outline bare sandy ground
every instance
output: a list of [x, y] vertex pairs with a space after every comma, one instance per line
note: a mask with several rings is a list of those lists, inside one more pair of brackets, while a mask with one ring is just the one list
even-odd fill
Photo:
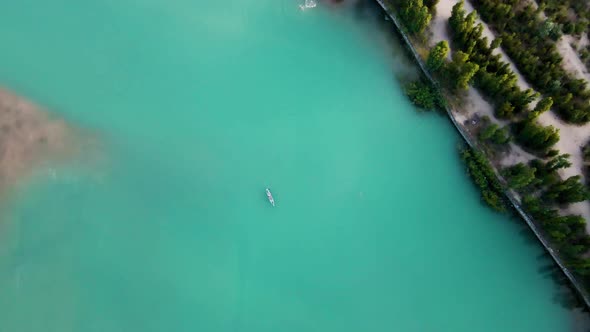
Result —
[[25, 176], [29, 175], [36, 165], [53, 160], [58, 161], [73, 155], [76, 150], [76, 141], [74, 131], [66, 125], [64, 121], [52, 117], [44, 110], [38, 106], [0, 87], [0, 194], [4, 193]]
[[[583, 126], [575, 126], [564, 123], [553, 112], [549, 111], [540, 116], [539, 122], [544, 125], [552, 125], [560, 130], [560, 141], [555, 145], [561, 152], [570, 154], [571, 167], [560, 171], [562, 176], [567, 177], [574, 175], [580, 175], [584, 177], [582, 165], [583, 161], [580, 146], [590, 140], [590, 124]], [[443, 40], [451, 41], [448, 25], [448, 20], [451, 15], [452, 7], [460, 0], [441, 0], [437, 5], [437, 13], [431, 22], [430, 33], [430, 41], [431, 45]], [[476, 89], [470, 87], [467, 93], [468, 103], [465, 108], [467, 114], [462, 114], [460, 119], [465, 119], [476, 113], [481, 116], [486, 115], [495, 123], [505, 126], [506, 122], [496, 119], [493, 115], [493, 107], [481, 95]], [[501, 163], [506, 166], [521, 162], [526, 162], [534, 157], [511, 142], [511, 153], [505, 156]], [[512, 71], [516, 74], [518, 86], [523, 90], [531, 87], [504, 51], [499, 47], [493, 52], [502, 56], [502, 60], [508, 63]], [[580, 214], [588, 221], [587, 229], [590, 233], [590, 201], [570, 205], [564, 212]], [[580, 69], [580, 62], [575, 51], [572, 50], [568, 40], [562, 38], [564, 43], [570, 50], [567, 58], [571, 69]], [[496, 36], [483, 21], [477, 20], [484, 26], [483, 33], [490, 43]], [[465, 1], [464, 7], [467, 13], [471, 12], [473, 8], [469, 1]]]
[[570, 45], [575, 41], [573, 37], [569, 35], [564, 35], [557, 41], [557, 49], [560, 55], [563, 57], [562, 66], [566, 71], [572, 74], [579, 79], [583, 79], [590, 82], [590, 75], [586, 67], [579, 57], [576, 50]]

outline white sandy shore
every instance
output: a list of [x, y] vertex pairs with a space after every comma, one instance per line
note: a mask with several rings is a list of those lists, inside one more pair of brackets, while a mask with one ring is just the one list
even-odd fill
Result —
[[[562, 176], [567, 177], [574, 175], [580, 175], [584, 177], [582, 166], [583, 160], [580, 147], [590, 139], [590, 124], [582, 126], [575, 126], [563, 123], [553, 112], [546, 112], [539, 117], [539, 122], [544, 125], [552, 125], [560, 130], [560, 140], [555, 146], [563, 153], [567, 153], [571, 155], [570, 159], [572, 166], [560, 172]], [[451, 15], [452, 7], [460, 0], [440, 0], [437, 6], [437, 12], [431, 23], [431, 36], [430, 41], [432, 45], [442, 40], [450, 41], [450, 37], [448, 25], [448, 20]], [[504, 126], [506, 122], [493, 118], [493, 107], [481, 95], [476, 89], [471, 87], [467, 92], [469, 101], [465, 111], [469, 114], [461, 115], [461, 121], [476, 113], [482, 116], [487, 115], [493, 122]], [[500, 162], [504, 165], [510, 165], [520, 162], [526, 162], [534, 157], [511, 142], [511, 152]], [[499, 46], [493, 53], [502, 55], [502, 60], [508, 63], [512, 71], [516, 74], [518, 86], [524, 90], [531, 87], [518, 70], [512, 61]], [[590, 201], [570, 205], [564, 212], [580, 214], [588, 221], [587, 229], [590, 233]], [[570, 68], [579, 69], [581, 62], [576, 58], [580, 63], [576, 64], [571, 55], [577, 55], [571, 48], [567, 39], [563, 39], [571, 51], [568, 56]], [[477, 20], [484, 26], [483, 35], [491, 42], [496, 36], [484, 22]], [[466, 0], [464, 9], [468, 13], [472, 11], [474, 7]]]

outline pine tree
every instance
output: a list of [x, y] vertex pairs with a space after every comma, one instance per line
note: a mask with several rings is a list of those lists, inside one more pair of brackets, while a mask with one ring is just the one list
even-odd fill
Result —
[[432, 16], [429, 11], [427, 6], [424, 5], [422, 0], [405, 0], [401, 10], [401, 17], [405, 23], [407, 28], [410, 33], [419, 33], [423, 32], [425, 28], [429, 25]]
[[553, 100], [552, 97], [546, 97], [539, 101], [532, 112], [530, 114], [528, 119], [532, 119], [536, 118], [543, 113], [549, 110], [553, 104]]
[[562, 204], [567, 203], [571, 203], [580, 202], [588, 199], [590, 195], [588, 191], [585, 187], [580, 181], [582, 177], [578, 175], [570, 177], [564, 181], [558, 183], [549, 188], [545, 194], [546, 198]]
[[555, 157], [548, 162], [546, 164], [546, 168], [548, 172], [552, 172], [562, 168], [567, 168], [569, 167], [573, 164], [568, 160], [570, 156], [569, 154], [563, 154]]
[[506, 101], [498, 108], [496, 114], [499, 118], [508, 119], [514, 116], [514, 108], [510, 102]]
[[453, 53], [453, 60], [449, 66], [449, 71], [452, 80], [452, 84], [455, 89], [467, 89], [469, 84], [479, 69], [478, 65], [469, 61], [469, 55], [461, 51]]
[[433, 47], [429, 54], [427, 61], [427, 66], [431, 71], [435, 71], [439, 70], [444, 63], [449, 51], [449, 46], [447, 41], [440, 41]]
[[544, 127], [532, 121], [529, 120], [519, 124], [520, 130], [517, 135], [518, 141], [528, 148], [539, 151], [545, 151], [555, 144], [559, 139], [559, 130], [551, 126]]
[[521, 163], [512, 166], [504, 169], [503, 174], [507, 179], [509, 186], [514, 189], [519, 189], [525, 187], [530, 184], [535, 180], [535, 175], [536, 169]]

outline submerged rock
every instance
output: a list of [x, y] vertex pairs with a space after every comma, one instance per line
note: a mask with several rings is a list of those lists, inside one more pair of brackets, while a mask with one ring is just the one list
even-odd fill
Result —
[[51, 160], [60, 160], [72, 156], [76, 150], [75, 145], [74, 132], [63, 120], [52, 117], [48, 112], [31, 102], [24, 99], [5, 89], [0, 88], [0, 193], [4, 191], [31, 172], [36, 165]]

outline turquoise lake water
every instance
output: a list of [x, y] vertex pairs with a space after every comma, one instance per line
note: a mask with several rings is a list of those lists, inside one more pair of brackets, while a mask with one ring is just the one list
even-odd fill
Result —
[[[4, 204], [0, 238], [0, 332], [148, 331], [334, 331], [541, 332], [570, 331], [573, 313], [556, 300], [562, 290], [544, 271], [550, 264], [521, 223], [484, 208], [457, 157], [458, 136], [444, 117], [416, 112], [404, 97], [393, 73], [412, 73], [412, 69], [377, 26], [351, 9], [319, 7], [302, 13], [296, 0], [143, 0], [45, 1], [23, 0], [4, 3], [0, 12], [1, 83], [50, 109], [101, 141], [76, 161], [50, 170], [41, 169]], [[278, 205], [273, 209], [264, 196], [267, 185], [272, 190]]]

